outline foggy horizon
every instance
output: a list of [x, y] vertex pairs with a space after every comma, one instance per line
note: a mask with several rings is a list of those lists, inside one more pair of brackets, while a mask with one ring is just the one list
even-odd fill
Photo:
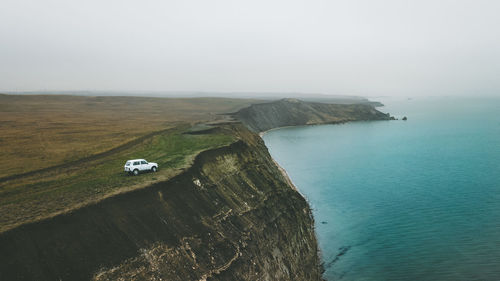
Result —
[[495, 34], [500, 21], [496, 14], [500, 6], [497, 1], [399, 1], [395, 0], [375, 1], [228, 1], [105, 1], [62, 1], [6, 0], [0, 12], [0, 92], [51, 91], [83, 91], [199, 93], [225, 93], [240, 96], [246, 93], [294, 93], [372, 97], [387, 96], [425, 96], [432, 95], [455, 96], [473, 95], [484, 96], [498, 95], [500, 88], [500, 38]]

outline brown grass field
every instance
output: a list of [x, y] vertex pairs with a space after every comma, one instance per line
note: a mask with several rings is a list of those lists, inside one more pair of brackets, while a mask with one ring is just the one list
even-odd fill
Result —
[[[189, 165], [196, 155], [201, 151], [230, 144], [235, 137], [223, 131], [207, 134], [186, 134], [190, 129], [202, 126], [195, 124], [227, 121], [228, 117], [222, 113], [232, 112], [260, 101], [248, 99], [204, 98], [183, 99], [177, 98], [108, 97], [12, 95], [0, 95], [0, 155], [7, 163], [0, 172], [0, 233], [19, 225], [63, 213], [121, 192], [143, 187], [152, 183], [170, 178]], [[126, 176], [122, 171], [125, 160], [140, 157], [160, 164], [160, 172], [141, 175], [137, 177]]]
[[169, 98], [117, 97], [95, 97], [52, 95], [0, 95], [0, 157], [10, 162], [0, 170], [0, 178], [56, 165], [86, 157], [103, 152], [149, 133], [176, 126], [181, 123], [193, 123], [213, 121], [224, 119], [221, 113], [232, 112], [247, 106], [256, 100], [219, 98], [195, 98], [189, 99]]

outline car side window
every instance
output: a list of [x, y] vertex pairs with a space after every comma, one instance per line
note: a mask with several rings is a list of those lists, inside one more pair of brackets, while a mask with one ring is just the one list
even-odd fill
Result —
[[145, 161], [141, 161], [141, 164], [147, 164], [147, 162]]
[[141, 162], [137, 161], [133, 163], [134, 166], [139, 165], [141, 164], [139, 163]]

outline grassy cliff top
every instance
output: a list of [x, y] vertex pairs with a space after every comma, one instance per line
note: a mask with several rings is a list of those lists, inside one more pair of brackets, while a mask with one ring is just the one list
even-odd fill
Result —
[[[188, 166], [199, 152], [230, 144], [236, 139], [222, 130], [202, 132], [210, 128], [202, 123], [214, 123], [227, 121], [228, 116], [222, 114], [235, 111], [259, 101], [248, 99], [210, 98], [86, 97], [80, 96], [33, 95], [0, 95], [0, 157], [9, 161], [0, 172], [0, 232], [25, 223], [56, 215], [122, 192], [143, 187], [175, 176]], [[126, 176], [123, 171], [125, 160], [139, 158], [159, 163], [160, 168], [157, 173], [143, 174], [137, 177]]]
[[[68, 164], [47, 169], [31, 174], [0, 182], [0, 232], [25, 223], [34, 221], [70, 211], [117, 194], [144, 187], [156, 182], [167, 180], [180, 173], [186, 168], [190, 166], [196, 155], [202, 151], [228, 145], [236, 141], [233, 136], [222, 131], [205, 134], [201, 133], [194, 134], [187, 132], [191, 125], [185, 124], [163, 131], [131, 145], [127, 145], [126, 149], [118, 149], [112, 153], [107, 153]], [[155, 173], [145, 173], [138, 176], [130, 176], [124, 173], [123, 167], [127, 159], [144, 158], [149, 161], [159, 163], [159, 170]]]

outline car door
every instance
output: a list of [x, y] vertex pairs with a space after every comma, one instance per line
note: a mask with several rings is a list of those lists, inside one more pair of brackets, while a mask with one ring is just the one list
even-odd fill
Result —
[[149, 170], [148, 164], [147, 161], [143, 160], [141, 160], [141, 170]]
[[133, 164], [133, 170], [136, 169], [140, 170], [139, 171], [141, 170], [141, 166], [140, 161], [134, 161]]

